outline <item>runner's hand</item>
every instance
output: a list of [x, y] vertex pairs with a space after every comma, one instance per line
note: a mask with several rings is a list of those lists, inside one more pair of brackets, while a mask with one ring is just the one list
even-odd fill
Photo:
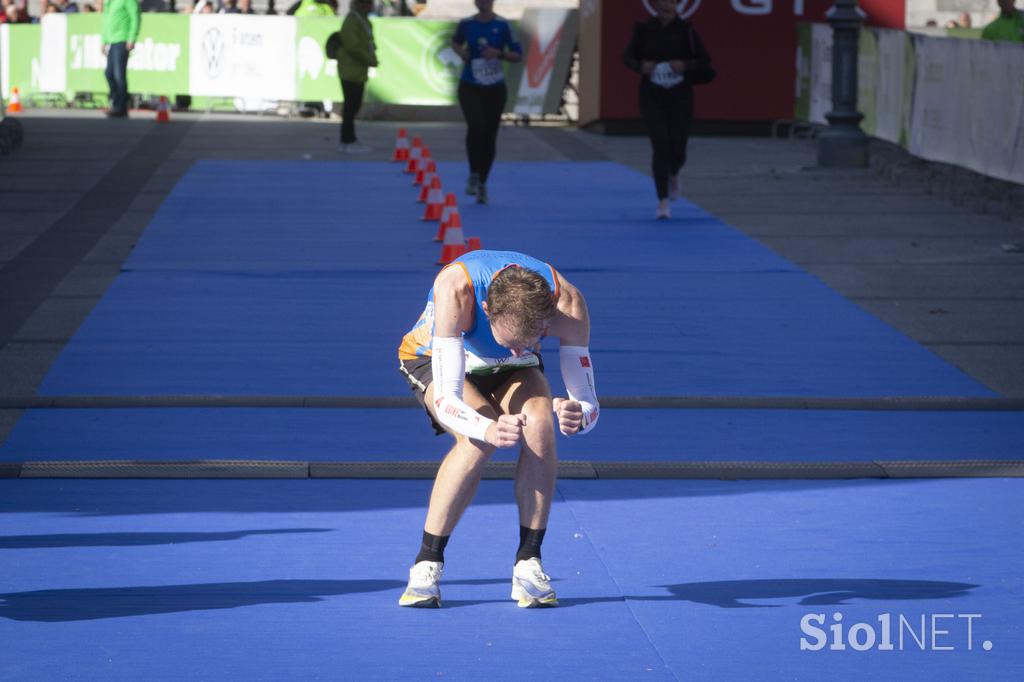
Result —
[[488, 443], [496, 447], [501, 448], [514, 446], [522, 437], [522, 431], [526, 421], [526, 414], [520, 414], [508, 415], [504, 414], [499, 416], [497, 420], [488, 426], [485, 439]]
[[652, 74], [655, 68], [656, 64], [654, 61], [643, 61], [641, 65], [641, 70], [643, 74], [648, 75]]
[[670, 66], [675, 73], [684, 73], [686, 66], [684, 61], [680, 60], [671, 60], [669, 63]]
[[560, 431], [567, 436], [573, 435], [579, 431], [582, 426], [583, 414], [582, 406], [578, 401], [555, 397], [552, 402], [553, 410], [557, 416]]

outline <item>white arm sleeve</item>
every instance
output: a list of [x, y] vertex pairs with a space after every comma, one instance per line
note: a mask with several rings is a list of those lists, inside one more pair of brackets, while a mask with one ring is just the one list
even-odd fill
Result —
[[467, 405], [463, 400], [463, 390], [465, 379], [465, 354], [463, 341], [461, 337], [434, 337], [432, 343], [432, 359], [431, 363], [434, 388], [434, 405], [436, 418], [442, 425], [451, 430], [474, 439], [484, 441], [487, 427], [494, 421], [481, 415]]
[[590, 431], [595, 425], [599, 416], [599, 405], [596, 392], [593, 369], [588, 348], [583, 346], [564, 346], [560, 346], [560, 366], [562, 377], [570, 399], [580, 402], [583, 412], [583, 420], [579, 434], [584, 434]]

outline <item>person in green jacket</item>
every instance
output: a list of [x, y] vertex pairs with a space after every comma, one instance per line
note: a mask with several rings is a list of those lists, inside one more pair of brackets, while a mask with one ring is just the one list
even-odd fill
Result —
[[989, 40], [1015, 42], [1024, 42], [1024, 15], [1015, 8], [1014, 0], [997, 0], [1000, 8], [1000, 15], [983, 29], [982, 38]]
[[115, 118], [127, 118], [128, 104], [127, 67], [129, 54], [134, 48], [140, 28], [140, 13], [139, 0], [105, 0], [102, 9], [101, 33], [104, 53], [107, 57], [106, 76], [110, 92], [110, 107], [106, 115]]
[[372, 27], [368, 16], [373, 8], [373, 0], [354, 0], [347, 15], [342, 24], [340, 35], [340, 48], [334, 56], [337, 60], [338, 70], [343, 96], [342, 118], [339, 151], [356, 154], [365, 154], [372, 150], [368, 147], [358, 142], [356, 137], [354, 121], [361, 107], [369, 68], [378, 66]]
[[324, 0], [303, 0], [296, 9], [294, 13], [295, 17], [335, 16], [335, 9]]

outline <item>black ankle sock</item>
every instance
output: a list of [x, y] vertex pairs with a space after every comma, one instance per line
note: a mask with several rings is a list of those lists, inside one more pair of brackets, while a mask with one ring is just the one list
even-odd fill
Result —
[[541, 559], [541, 545], [547, 529], [531, 529], [525, 526], [520, 526], [520, 543], [516, 557], [516, 562], [533, 558]]
[[444, 562], [444, 550], [449, 540], [450, 536], [437, 536], [424, 531], [420, 550], [414, 562], [427, 561]]

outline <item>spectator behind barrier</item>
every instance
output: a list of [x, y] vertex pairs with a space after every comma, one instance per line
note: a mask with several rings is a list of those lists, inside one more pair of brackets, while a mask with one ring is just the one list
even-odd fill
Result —
[[998, 0], [1000, 11], [999, 16], [985, 27], [982, 33], [982, 38], [988, 40], [1024, 43], [1024, 14], [1015, 8], [1015, 0]]
[[2, 15], [2, 23], [32, 23], [32, 19], [28, 12], [26, 4], [27, 0], [3, 0], [4, 3]]
[[109, 88], [111, 104], [107, 116], [113, 118], [125, 118], [128, 114], [128, 102], [127, 65], [130, 53], [134, 48], [139, 33], [141, 20], [138, 0], [104, 0], [101, 30], [104, 53], [107, 57], [107, 67], [105, 73]]
[[357, 141], [354, 121], [361, 107], [370, 68], [378, 66], [375, 43], [369, 14], [373, 7], [373, 0], [354, 0], [339, 32], [339, 49], [332, 55], [337, 61], [343, 96], [342, 119], [339, 151], [355, 154], [368, 153], [371, 149]]

